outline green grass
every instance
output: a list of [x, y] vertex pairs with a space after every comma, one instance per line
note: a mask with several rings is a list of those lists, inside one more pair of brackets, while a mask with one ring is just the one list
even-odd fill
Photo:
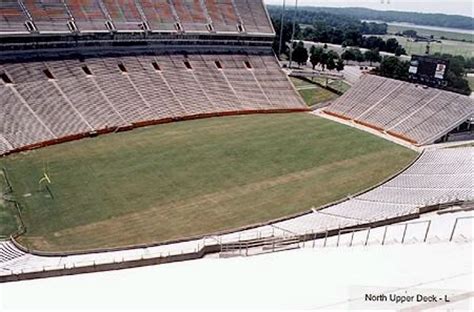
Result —
[[433, 35], [437, 39], [443, 37], [447, 39], [459, 41], [474, 42], [474, 37], [470, 34], [455, 32], [436, 30], [421, 28], [412, 25], [408, 26], [392, 25], [388, 25], [387, 33], [394, 34], [398, 32], [402, 32], [406, 30], [415, 30], [420, 35], [425, 36], [429, 36]]
[[[232, 229], [289, 215], [317, 207], [370, 187], [403, 168], [416, 156], [414, 152], [356, 129], [304, 113], [294, 113], [213, 118], [166, 124], [62, 144], [0, 159], [0, 165], [7, 168], [16, 198], [21, 202], [27, 233], [20, 238], [20, 242], [35, 249], [50, 251], [70, 251], [165, 241]], [[53, 199], [37, 185], [46, 166], [52, 181], [51, 187]]]
[[[441, 53], [446, 53], [454, 55], [461, 55], [465, 57], [474, 57], [474, 43], [448, 40], [442, 40], [442, 43], [430, 43], [430, 53], [433, 54], [438, 52]], [[392, 38], [396, 38], [399, 43], [406, 49], [408, 55], [417, 54], [425, 54], [426, 48], [426, 42], [416, 42], [408, 41], [408, 39], [403, 37], [390, 35], [379, 36], [386, 40]]]
[[321, 87], [316, 87], [312, 89], [299, 90], [299, 92], [302, 97], [307, 105], [310, 106], [325, 102], [336, 99], [338, 96], [335, 94]]
[[[336, 99], [338, 95], [324, 88], [313, 82], [308, 81], [308, 80], [291, 77], [291, 81], [297, 89], [300, 94], [307, 105], [310, 106]], [[331, 86], [338, 88], [346, 88], [343, 84], [348, 85], [342, 82], [337, 82], [333, 81]], [[323, 81], [319, 83], [324, 83]]]
[[466, 79], [467, 80], [472, 91], [474, 91], [474, 77], [470, 76], [466, 77]]
[[3, 174], [0, 170], [0, 237], [7, 237], [16, 232], [18, 228], [16, 213], [14, 205], [8, 203], [3, 200], [3, 195], [2, 193], [6, 186], [5, 180], [4, 179]]
[[296, 77], [290, 77], [290, 79], [293, 84], [297, 89], [299, 87], [314, 86], [314, 83], [311, 82], [305, 79], [301, 79]]

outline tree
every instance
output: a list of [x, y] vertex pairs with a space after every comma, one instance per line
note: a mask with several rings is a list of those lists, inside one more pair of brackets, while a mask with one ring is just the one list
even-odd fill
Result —
[[406, 55], [406, 51], [402, 46], [398, 46], [395, 51], [395, 56], [397, 56]]
[[398, 43], [397, 39], [393, 38], [391, 38], [387, 40], [385, 45], [386, 47], [385, 51], [392, 53], [395, 53], [396, 49], [399, 47], [399, 43]]
[[327, 52], [323, 50], [322, 51], [321, 55], [320, 53], [320, 58], [319, 62], [322, 66], [322, 68], [323, 72], [327, 67], [327, 69], [332, 70], [337, 68], [336, 60], [340, 58], [336, 51], [330, 50]]
[[373, 50], [368, 50], [364, 53], [365, 59], [365, 60], [370, 62], [370, 65], [371, 67], [374, 62], [379, 62], [381, 61], [381, 57], [378, 49], [371, 49]]
[[355, 49], [347, 49], [341, 54], [341, 58], [347, 63], [349, 61], [354, 61], [356, 60], [356, 56], [354, 50]]
[[360, 63], [365, 61], [365, 59], [364, 55], [361, 51], [360, 49], [353, 49], [353, 51], [355, 55], [355, 60]]
[[383, 59], [378, 69], [377, 68], [377, 73], [383, 76], [401, 80], [408, 80], [408, 74], [409, 62], [405, 61], [401, 61], [398, 57], [388, 56]]
[[308, 59], [308, 52], [306, 48], [304, 47], [304, 43], [301, 41], [296, 44], [296, 46], [294, 43], [294, 49], [292, 55], [293, 55], [293, 59], [299, 66], [306, 64], [306, 63]]
[[318, 47], [312, 46], [311, 51], [310, 61], [314, 70], [317, 65], [321, 63], [322, 57], [323, 53], [324, 55], [324, 50], [320, 47]]
[[417, 31], [409, 29], [407, 30], [405, 30], [402, 32], [403, 36], [414, 38], [417, 37]]
[[344, 70], [344, 60], [341, 58], [340, 57], [337, 61], [336, 66], [336, 70], [339, 72], [343, 70]]
[[[291, 20], [286, 20], [283, 25], [283, 40], [282, 53], [287, 55], [289, 50], [287, 45], [286, 44], [290, 42], [292, 33], [293, 24]], [[272, 47], [276, 54], [278, 54], [280, 39], [280, 18], [274, 17], [276, 18], [272, 18], [273, 27], [274, 27], [276, 35], [275, 39], [274, 39]], [[298, 23], [297, 22], [295, 29], [295, 37], [298, 37], [300, 32], [300, 27]]]

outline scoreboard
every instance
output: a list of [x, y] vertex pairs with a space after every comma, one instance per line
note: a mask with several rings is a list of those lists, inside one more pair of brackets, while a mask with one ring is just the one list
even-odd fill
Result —
[[447, 69], [449, 65], [449, 61], [437, 58], [431, 56], [427, 56], [413, 55], [410, 63], [409, 72], [409, 77], [411, 81], [432, 85], [437, 86], [445, 86], [447, 83], [446, 79]]

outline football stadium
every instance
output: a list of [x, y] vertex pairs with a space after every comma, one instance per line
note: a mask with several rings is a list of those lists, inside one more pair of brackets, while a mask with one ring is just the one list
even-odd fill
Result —
[[[474, 102], [470, 97], [437, 88], [365, 74], [348, 91], [324, 107], [312, 110], [305, 104], [271, 47], [276, 33], [262, 0], [111, 0], [69, 1], [9, 0], [0, 2], [0, 282], [4, 282], [123, 269], [196, 259], [215, 253], [222, 257], [243, 256], [298, 248], [308, 244], [322, 247], [332, 242], [339, 247], [348, 236], [351, 244], [360, 237], [364, 245], [407, 240], [408, 224], [433, 213], [437, 216], [449, 211], [454, 218], [442, 224], [446, 233], [452, 233], [450, 240], [462, 234], [464, 221], [472, 217], [474, 194]], [[423, 242], [430, 238], [430, 222], [417, 229]], [[397, 237], [387, 229], [398, 224], [406, 229]]]

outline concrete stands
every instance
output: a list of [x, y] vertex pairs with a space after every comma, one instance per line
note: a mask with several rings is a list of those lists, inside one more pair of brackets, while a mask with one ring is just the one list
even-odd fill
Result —
[[327, 108], [324, 112], [341, 118], [354, 121], [360, 124], [389, 134], [417, 145], [424, 145], [433, 143], [454, 129], [474, 115], [474, 103], [469, 97], [441, 90], [371, 75], [365, 75], [360, 82]]
[[27, 29], [24, 24], [27, 19], [27, 17], [24, 13], [18, 1], [16, 0], [5, 0], [0, 2], [0, 33], [12, 33], [27, 32]]
[[3, 76], [0, 86], [0, 93], [3, 99], [0, 117], [3, 126], [0, 130], [3, 139], [2, 154], [9, 150], [19, 150], [52, 141], [60, 141], [94, 132], [111, 131], [117, 128], [193, 117], [228, 114], [285, 110], [306, 110], [306, 106], [293, 89], [273, 56], [266, 54], [183, 54], [157, 55], [141, 54], [119, 57], [93, 57], [82, 59], [67, 59], [0, 64], [0, 72]]
[[139, 1], [127, 0], [118, 1], [110, 0], [73, 0], [65, 1], [57, 0], [51, 1], [27, 0], [8, 0], [0, 2], [0, 36], [19, 32], [49, 34], [61, 33], [65, 34], [81, 32], [171, 32], [175, 33], [190, 32], [196, 32], [205, 34], [214, 33], [230, 33], [234, 34], [245, 33], [272, 35], [274, 32], [262, 0], [175, 0], [171, 1], [163, 0], [143, 0]]
[[0, 242], [0, 263], [4, 263], [21, 257], [26, 254], [25, 253], [16, 248], [11, 242], [6, 241], [4, 242]]
[[300, 234], [336, 229], [389, 219], [416, 213], [420, 207], [446, 203], [460, 200], [465, 201], [474, 200], [474, 148], [455, 148], [453, 149], [433, 150], [427, 151], [411, 166], [404, 172], [391, 180], [372, 190], [358, 196], [316, 212], [275, 224], [279, 228]]

